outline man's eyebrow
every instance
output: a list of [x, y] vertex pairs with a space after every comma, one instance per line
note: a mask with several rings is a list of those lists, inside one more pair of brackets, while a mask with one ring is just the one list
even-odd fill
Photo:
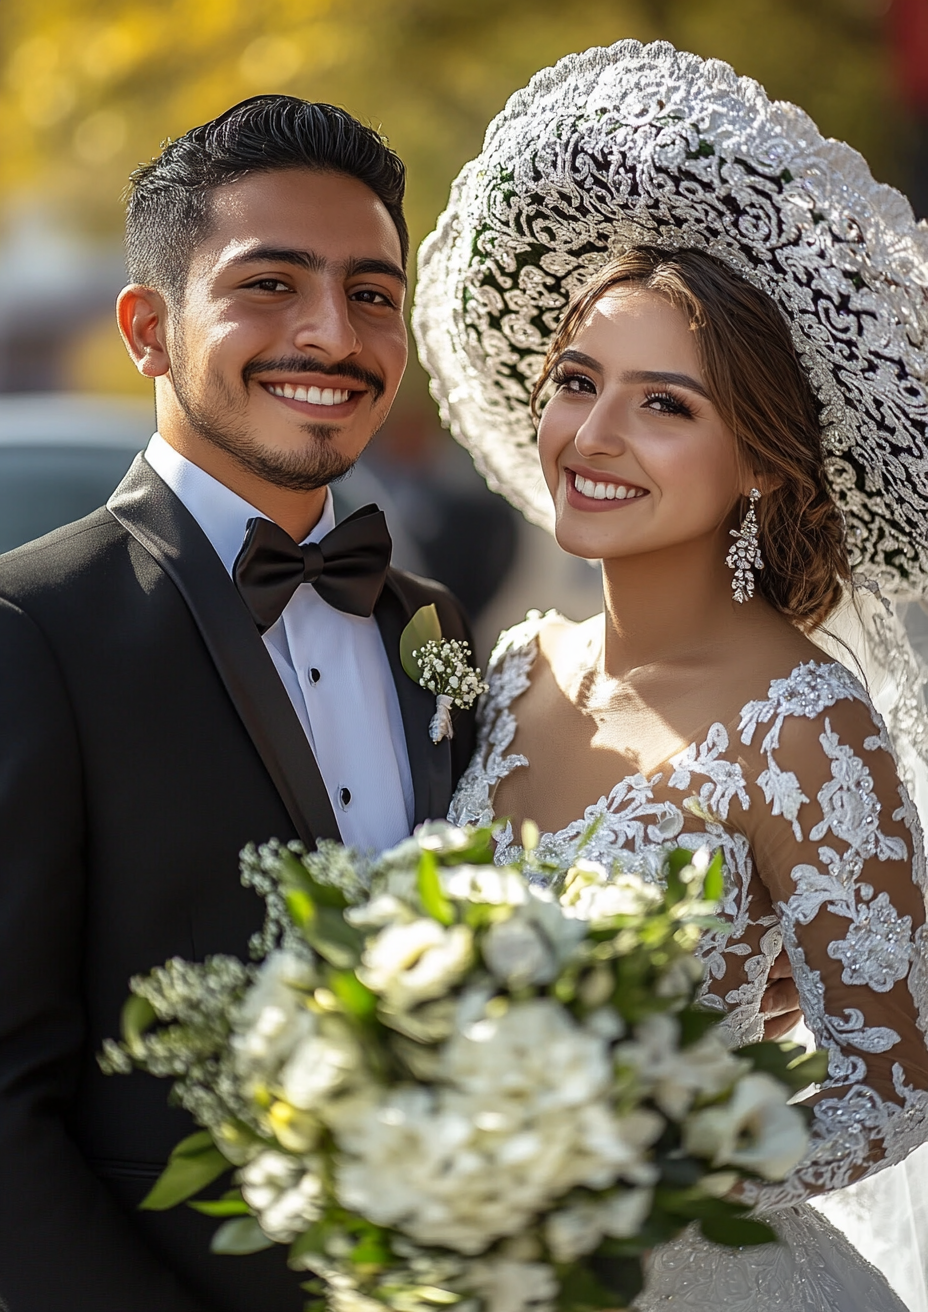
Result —
[[379, 274], [389, 276], [401, 282], [403, 286], [407, 287], [407, 277], [403, 269], [392, 261], [375, 258], [352, 258], [347, 261], [345, 267], [345, 276], [350, 277], [369, 274], [374, 275]]
[[[295, 248], [282, 248], [270, 246], [260, 246], [243, 251], [229, 260], [227, 267], [236, 267], [257, 263], [286, 264], [301, 268], [312, 273], [323, 273], [329, 268], [329, 261], [317, 252]], [[374, 275], [379, 274], [389, 276], [397, 280], [405, 287], [407, 283], [406, 274], [400, 266], [391, 261], [378, 258], [350, 257], [340, 268], [346, 278], [367, 274]]]
[[323, 272], [327, 266], [326, 259], [313, 251], [269, 246], [259, 246], [246, 249], [228, 260], [227, 267], [234, 267], [256, 263], [287, 264], [305, 269], [310, 272]]

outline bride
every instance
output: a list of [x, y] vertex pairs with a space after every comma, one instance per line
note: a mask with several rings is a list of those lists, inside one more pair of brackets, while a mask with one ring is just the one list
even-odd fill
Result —
[[[735, 1045], [761, 1036], [760, 1000], [776, 955], [786, 946], [808, 1027], [830, 1058], [829, 1082], [807, 1099], [814, 1115], [812, 1150], [784, 1185], [757, 1187], [754, 1200], [783, 1242], [742, 1251], [716, 1247], [691, 1232], [654, 1252], [640, 1312], [667, 1307], [705, 1312], [895, 1312], [905, 1306], [887, 1282], [807, 1200], [873, 1176], [928, 1139], [928, 940], [925, 867], [918, 815], [903, 780], [918, 782], [927, 743], [918, 662], [877, 598], [917, 594], [928, 580], [925, 364], [928, 239], [899, 195], [875, 184], [853, 151], [822, 139], [806, 117], [716, 62], [628, 42], [570, 58], [536, 76], [489, 128], [482, 156], [464, 170], [422, 258], [415, 328], [446, 417], [494, 486], [554, 533], [564, 550], [602, 564], [604, 612], [583, 624], [536, 613], [501, 637], [492, 661], [477, 752], [455, 795], [451, 818], [462, 824], [511, 817], [499, 840], [499, 859], [513, 851], [526, 818], [540, 825], [542, 851], [605, 861], [620, 847], [656, 854], [666, 845], [721, 849], [727, 873], [725, 928], [704, 940], [708, 1003], [724, 1010]], [[889, 714], [884, 724], [872, 701], [879, 679]]]

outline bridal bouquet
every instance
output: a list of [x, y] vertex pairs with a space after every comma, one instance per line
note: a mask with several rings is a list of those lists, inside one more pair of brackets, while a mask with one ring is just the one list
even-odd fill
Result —
[[822, 1074], [800, 1048], [764, 1043], [731, 1053], [719, 1028], [720, 1014], [697, 1003], [702, 971], [693, 953], [721, 894], [721, 864], [702, 853], [668, 851], [660, 887], [630, 858], [610, 869], [583, 861], [563, 870], [537, 859], [534, 826], [524, 827], [525, 856], [513, 866], [493, 865], [491, 832], [433, 824], [372, 861], [330, 842], [311, 855], [275, 843], [243, 853], [243, 877], [267, 902], [266, 925], [253, 944], [254, 964], [216, 955], [197, 965], [177, 959], [131, 982], [121, 1042], [108, 1041], [100, 1062], [109, 1073], [128, 1073], [134, 1066], [173, 1080], [173, 1096], [204, 1129], [179, 1144], [143, 1206], [164, 1209], [211, 1191], [189, 1205], [221, 1220], [213, 1250], [239, 1254], [287, 1244], [289, 1264], [311, 1276], [304, 1288], [335, 1312], [430, 1312], [455, 1305], [463, 1312], [581, 1311], [626, 1305], [641, 1289], [643, 1253], [695, 1221], [710, 1239], [732, 1246], [765, 1242], [774, 1236], [732, 1193], [741, 1179], [781, 1180], [808, 1147], [807, 1120], [787, 1099]]

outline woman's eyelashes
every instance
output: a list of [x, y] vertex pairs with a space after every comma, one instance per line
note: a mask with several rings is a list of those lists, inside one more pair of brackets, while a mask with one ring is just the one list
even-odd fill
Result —
[[659, 413], [693, 419], [693, 411], [683, 398], [665, 389], [647, 392], [645, 396], [644, 407]]
[[[642, 408], [658, 414], [681, 417], [689, 419], [693, 418], [693, 410], [682, 396], [666, 388], [645, 390]], [[582, 395], [593, 396], [597, 395], [597, 384], [587, 375], [561, 367], [552, 373], [552, 381], [557, 391], [571, 395]]]
[[596, 385], [588, 376], [559, 367], [552, 373], [552, 382], [557, 390], [575, 394], [596, 394]]

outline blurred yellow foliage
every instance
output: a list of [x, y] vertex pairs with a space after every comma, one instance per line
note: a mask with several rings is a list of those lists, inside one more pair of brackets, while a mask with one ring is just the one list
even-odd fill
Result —
[[431, 227], [460, 165], [479, 149], [487, 121], [532, 73], [570, 51], [627, 37], [671, 39], [677, 45], [731, 61], [739, 72], [759, 78], [773, 95], [802, 103], [826, 132], [846, 138], [867, 154], [879, 174], [892, 176], [891, 123], [879, 27], [886, 0], [586, 0], [580, 5], [548, 0], [189, 0], [4, 0], [0, 10], [0, 115], [5, 137], [0, 163], [0, 198], [27, 191], [51, 198], [86, 227], [116, 234], [121, 220], [120, 197], [132, 166], [156, 152], [161, 141], [213, 116], [244, 96], [273, 89], [340, 104], [383, 129], [410, 167], [409, 216], [414, 243]]

